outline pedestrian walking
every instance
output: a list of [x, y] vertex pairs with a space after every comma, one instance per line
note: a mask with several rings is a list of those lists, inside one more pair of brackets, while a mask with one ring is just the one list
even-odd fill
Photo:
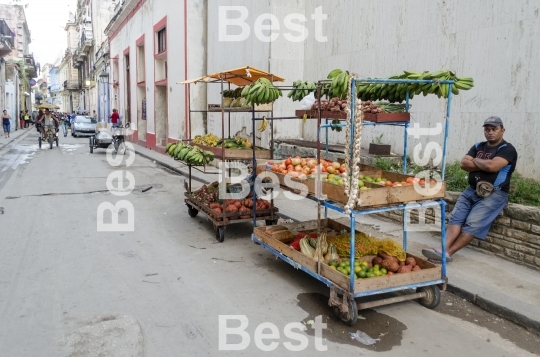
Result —
[[28, 110], [26, 110], [24, 116], [24, 127], [27, 128], [29, 127], [30, 117], [29, 112], [28, 114]]
[[119, 115], [116, 109], [111, 110], [113, 111], [109, 117], [111, 122], [112, 126], [117, 126], [119, 117]]
[[2, 124], [5, 138], [9, 138], [10, 136], [10, 121], [11, 117], [7, 112], [7, 110], [3, 110], [2, 120]]
[[24, 111], [21, 110], [19, 116], [19, 122], [21, 130], [23, 127], [24, 129]]

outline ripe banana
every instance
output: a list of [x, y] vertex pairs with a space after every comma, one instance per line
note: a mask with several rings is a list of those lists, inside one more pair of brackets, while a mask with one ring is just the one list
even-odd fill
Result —
[[263, 116], [263, 118], [261, 122], [261, 123], [257, 129], [259, 132], [264, 132], [266, 130], [267, 126], [267, 120], [265, 116]]

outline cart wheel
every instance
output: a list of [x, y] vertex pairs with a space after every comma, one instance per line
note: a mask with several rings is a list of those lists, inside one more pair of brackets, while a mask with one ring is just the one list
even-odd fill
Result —
[[216, 229], [216, 240], [221, 243], [224, 241], [225, 235], [225, 227], [223, 226], [218, 226]]
[[199, 211], [191, 206], [190, 205], [186, 205], [188, 206], [188, 212], [189, 216], [193, 218], [197, 216]]
[[350, 299], [348, 302], [349, 313], [348, 317], [340, 311], [339, 307], [335, 306], [333, 308], [334, 313], [342, 322], [348, 326], [352, 326], [357, 322], [358, 316], [358, 309], [356, 301], [354, 299]]
[[275, 220], [265, 220], [266, 226], [277, 225], [278, 221], [278, 219], [273, 219]]
[[432, 286], [422, 287], [417, 289], [418, 292], [426, 292], [426, 297], [419, 299], [418, 302], [425, 307], [430, 308], [428, 309], [433, 309], [439, 305], [440, 301], [440, 290], [438, 286], [436, 285], [430, 285]]
[[42, 139], [40, 136], [38, 139], [38, 143], [40, 150], [42, 146]]

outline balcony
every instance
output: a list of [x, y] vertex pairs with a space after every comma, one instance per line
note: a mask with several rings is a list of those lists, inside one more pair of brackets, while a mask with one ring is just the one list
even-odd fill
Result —
[[78, 80], [66, 80], [65, 82], [64, 80], [63, 86], [64, 90], [78, 90], [82, 89], [82, 86], [80, 84]]
[[94, 44], [93, 37], [93, 33], [91, 29], [84, 28], [82, 31], [80, 46], [82, 53], [86, 53], [92, 50]]
[[37, 70], [35, 62], [32, 54], [28, 54], [30, 55], [24, 55], [24, 60], [25, 70], [27, 74], [28, 78], [33, 78], [37, 77]]
[[0, 57], [10, 54], [15, 45], [14, 40], [15, 36], [7, 24], [4, 19], [0, 19]]

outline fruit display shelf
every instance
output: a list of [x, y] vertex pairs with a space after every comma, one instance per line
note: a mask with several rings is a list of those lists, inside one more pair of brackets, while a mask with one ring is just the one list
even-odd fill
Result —
[[[223, 153], [222, 147], [220, 146], [215, 147], [207, 146], [200, 144], [190, 143], [195, 146], [199, 146], [202, 150], [206, 150], [211, 151], [214, 155], [215, 159], [228, 160], [248, 160], [253, 158], [253, 152], [251, 148], [225, 148]], [[270, 159], [272, 154], [270, 150], [258, 147], [255, 147], [255, 157], [258, 159]]]
[[[359, 210], [388, 205], [394, 205], [412, 202], [426, 201], [438, 198], [444, 198], [446, 193], [446, 182], [441, 182], [437, 183], [432, 181], [427, 183], [420, 181], [417, 189], [413, 183], [417, 179], [412, 176], [381, 170], [375, 167], [359, 164], [360, 172], [362, 176], [370, 177], [370, 180], [364, 180], [361, 185], [366, 188], [360, 188], [357, 194], [362, 203], [356, 205], [355, 209]], [[303, 184], [309, 195], [315, 196], [317, 192], [317, 178], [311, 175], [303, 179], [285, 175], [282, 173], [271, 171], [267, 165], [258, 166], [257, 171], [262, 179], [266, 177], [271, 178], [276, 177], [279, 181], [280, 186], [284, 188], [292, 187], [294, 191], [300, 192], [298, 184]], [[321, 191], [325, 200], [334, 202], [342, 205], [347, 203], [348, 198], [345, 194], [343, 186], [330, 181], [320, 181]], [[399, 183], [395, 185], [383, 185], [374, 181], [382, 178], [394, 183]], [[290, 185], [291, 181], [297, 184]]]

